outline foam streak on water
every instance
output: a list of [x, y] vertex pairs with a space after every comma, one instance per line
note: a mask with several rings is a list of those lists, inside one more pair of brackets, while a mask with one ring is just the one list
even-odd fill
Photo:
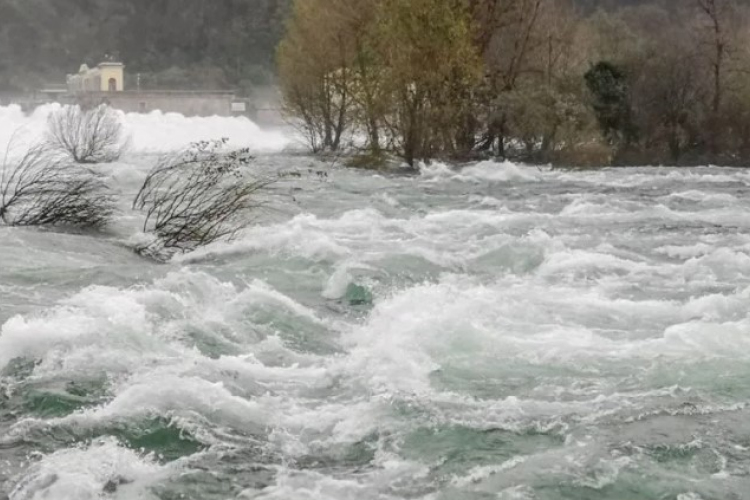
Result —
[[[110, 235], [99, 237], [0, 228], [0, 492], [12, 500], [53, 499], [358, 499], [709, 500], [750, 498], [750, 197], [750, 172], [725, 169], [628, 169], [573, 173], [486, 162], [458, 171], [436, 164], [417, 176], [382, 176], [334, 168], [325, 182], [301, 179], [282, 206], [232, 242], [214, 245], [161, 266], [135, 258], [125, 245], [138, 226], [124, 210]], [[149, 164], [135, 155], [109, 171], [123, 192], [138, 184]], [[259, 159], [270, 167], [323, 168], [313, 160], [276, 154]]]

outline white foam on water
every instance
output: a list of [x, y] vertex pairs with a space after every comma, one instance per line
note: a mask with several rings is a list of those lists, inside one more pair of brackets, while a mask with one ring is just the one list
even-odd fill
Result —
[[[484, 466], [473, 467], [465, 476], [455, 477], [451, 480], [452, 484], [458, 487], [465, 487], [482, 481], [495, 474], [511, 470], [526, 461], [526, 457], [514, 457], [498, 465]], [[522, 491], [517, 491], [525, 489], [524, 487], [516, 487], [505, 491], [509, 495], [513, 489], [518, 493], [525, 493]], [[524, 498], [523, 496], [518, 498]]]
[[[296, 405], [281, 402], [278, 395], [319, 390], [331, 384], [330, 374], [320, 367], [320, 357], [296, 355], [276, 339], [273, 325], [265, 325], [263, 308], [270, 309], [278, 318], [283, 310], [295, 321], [324, 328], [333, 326], [305, 307], [257, 280], [240, 289], [204, 274], [183, 270], [169, 274], [149, 287], [122, 289], [110, 287], [90, 287], [66, 300], [60, 305], [41, 315], [14, 317], [4, 324], [0, 336], [0, 370], [17, 358], [35, 360], [34, 370], [27, 380], [46, 381], [63, 377], [74, 380], [106, 379], [109, 398], [99, 406], [78, 411], [64, 417], [46, 419], [30, 418], [18, 420], [5, 437], [5, 441], [16, 442], [36, 429], [63, 428], [93, 429], [123, 420], [139, 421], [156, 415], [181, 420], [184, 425], [200, 434], [203, 421], [261, 435], [273, 421], [282, 423], [287, 409], [292, 423], [298, 413]], [[190, 330], [202, 335], [214, 335], [215, 339], [244, 353], [213, 359], [192, 346]], [[255, 320], [260, 315], [253, 335], [246, 330]], [[260, 360], [266, 358], [281, 365], [266, 365]]]
[[20, 106], [14, 105], [9, 106], [0, 106], [0, 158], [4, 158], [6, 151], [10, 148], [11, 157], [21, 154], [24, 148], [38, 141], [43, 138], [46, 130], [47, 122], [47, 117], [52, 107], [43, 108], [39, 108], [27, 115], [21, 110]]
[[507, 161], [500, 162], [484, 161], [457, 171], [446, 164], [441, 162], [434, 162], [420, 167], [420, 172], [423, 178], [434, 181], [443, 180], [476, 183], [488, 182], [495, 183], [522, 182], [536, 182], [541, 179], [542, 171], [535, 167], [526, 166]]
[[685, 264], [686, 271], [697, 275], [702, 273], [718, 279], [729, 280], [746, 276], [750, 276], [750, 252], [733, 250], [729, 248], [718, 248], [705, 255], [689, 259]]
[[17, 442], [36, 434], [54, 429], [72, 430], [84, 435], [113, 426], [124, 425], [135, 425], [156, 417], [166, 419], [171, 427], [187, 433], [205, 445], [221, 445], [206, 423], [250, 436], [266, 434], [268, 425], [278, 422], [271, 410], [278, 410], [265, 397], [255, 400], [233, 395], [222, 382], [212, 383], [201, 377], [179, 376], [160, 376], [158, 370], [154, 373], [137, 377], [141, 381], [123, 382], [117, 387], [114, 399], [98, 407], [75, 412], [67, 416], [47, 419], [31, 418], [22, 419], [12, 426], [4, 440], [8, 442]]
[[[59, 363], [85, 366], [96, 359], [75, 360], [68, 357], [71, 348], [81, 347], [85, 349], [94, 345], [99, 348], [107, 347], [119, 349], [121, 355], [130, 350], [135, 350], [136, 356], [158, 350], [158, 343], [150, 335], [146, 307], [131, 294], [123, 293], [116, 289], [94, 287], [84, 291], [68, 300], [58, 308], [42, 316], [29, 318], [18, 316], [10, 319], [0, 330], [0, 369], [16, 358], [43, 359], [38, 371], [58, 372], [61, 367]], [[117, 366], [128, 365], [132, 363], [140, 364], [139, 360], [132, 358], [128, 360], [123, 357], [115, 365], [108, 365], [109, 360], [98, 362], [99, 367], [108, 366], [113, 372], [117, 371]], [[94, 359], [104, 354], [97, 350], [89, 350]]]
[[376, 201], [380, 201], [391, 207], [398, 207], [400, 204], [398, 200], [392, 196], [385, 192], [384, 192], [372, 197]]
[[244, 117], [186, 117], [179, 114], [155, 111], [145, 115], [133, 113], [123, 114], [123, 123], [126, 133], [132, 137], [132, 147], [139, 151], [147, 151], [162, 152], [181, 148], [190, 143], [206, 140], [226, 138], [230, 147], [247, 147], [254, 151], [271, 152], [284, 150], [291, 142], [287, 134], [280, 131], [265, 131], [249, 119]]
[[330, 300], [335, 300], [344, 297], [350, 284], [354, 284], [355, 280], [353, 274], [359, 271], [376, 271], [374, 267], [359, 262], [355, 260], [346, 261], [336, 266], [334, 271], [325, 283], [321, 296]]
[[[39, 300], [47, 309], [15, 315], [0, 329], [0, 370], [19, 357], [30, 360], [23, 383], [88, 380], [107, 374], [99, 404], [59, 417], [26, 416], [12, 426], [2, 443], [13, 445], [56, 431], [88, 433], [160, 416], [218, 451], [261, 441], [275, 475], [269, 486], [245, 489], [240, 498], [441, 499], [449, 494], [534, 499], [534, 486], [556, 483], [606, 492], [649, 461], [643, 452], [623, 459], [619, 431], [636, 421], [658, 433], [670, 433], [680, 426], [651, 424], [664, 414], [703, 426], [705, 421], [745, 411], [743, 378], [750, 355], [750, 245], [747, 201], [738, 193], [749, 177], [738, 171], [611, 170], [594, 172], [561, 172], [487, 162], [459, 170], [433, 163], [418, 177], [401, 179], [337, 172], [335, 182], [310, 194], [301, 214], [252, 226], [231, 243], [217, 243], [164, 266], [164, 277], [133, 287], [105, 286], [77, 287], [62, 301]], [[93, 466], [121, 456], [127, 476], [116, 495], [128, 499], [130, 492], [172, 474], [181, 464], [163, 466], [112, 441], [66, 449], [46, 456], [12, 482], [21, 498], [97, 495], [112, 478]], [[520, 441], [552, 436], [561, 442], [544, 450], [512, 451], [518, 458], [465, 464], [467, 469], [434, 482], [440, 468], [456, 465], [448, 455], [402, 456], [410, 432], [445, 428], [512, 432]], [[342, 299], [349, 284], [363, 278], [375, 282], [373, 306], [349, 310]], [[376, 453], [365, 465], [349, 462], [353, 448]], [[719, 472], [729, 476], [741, 467], [735, 461]], [[80, 478], [64, 460], [82, 462]], [[344, 210], [329, 190], [342, 191]], [[508, 186], [528, 196], [504, 196]], [[136, 184], [136, 174], [126, 174], [122, 183]], [[298, 276], [313, 277], [296, 291]], [[664, 187], [680, 183], [674, 197]], [[725, 422], [710, 429], [730, 432]]]
[[665, 255], [671, 258], [687, 260], [685, 259], [701, 257], [713, 252], [714, 246], [704, 243], [694, 243], [696, 244], [684, 245], [669, 245], [657, 248], [655, 252]]
[[322, 293], [322, 296], [327, 299], [339, 299], [344, 296], [350, 283], [352, 283], [353, 279], [348, 266], [340, 266], [330, 277], [327, 281], [324, 289]]
[[[649, 300], [637, 301], [608, 297], [603, 293], [559, 286], [553, 289], [540, 282], [536, 286], [514, 279], [487, 285], [465, 278], [447, 275], [439, 283], [416, 286], [379, 301], [365, 324], [346, 336], [350, 354], [343, 362], [345, 371], [354, 375], [365, 391], [382, 396], [430, 401], [444, 400], [461, 405], [460, 418], [468, 419], [467, 399], [435, 387], [432, 377], [445, 370], [459, 369], [463, 372], [474, 372], [478, 378], [498, 380], [515, 375], [513, 369], [519, 362], [547, 368], [554, 366], [575, 370], [605, 371], [607, 363], [647, 367], [655, 360], [669, 359], [686, 366], [700, 359], [725, 359], [746, 360], [750, 358], [750, 324], [743, 306], [747, 292], [734, 296], [715, 295], [686, 302]], [[548, 416], [587, 415], [628, 406], [631, 395], [616, 393], [604, 398], [598, 387], [582, 400], [563, 403], [531, 400], [519, 403], [523, 409], [518, 415]], [[496, 423], [513, 421], [512, 400], [478, 403], [476, 417]], [[612, 329], [627, 328], [635, 323], [649, 327], [642, 335], [613, 337], [607, 333]], [[718, 322], [714, 318], [732, 316], [743, 319]], [[635, 399], [648, 400], [642, 392]], [[497, 412], [492, 410], [492, 404], [498, 404]]]
[[672, 198], [681, 199], [703, 203], [712, 204], [718, 204], [722, 205], [727, 204], [732, 204], [737, 202], [737, 197], [727, 193], [708, 193], [693, 189], [694, 190], [685, 191], [677, 193], [673, 193], [668, 196]]
[[103, 498], [106, 494], [105, 488], [114, 488], [118, 498], [125, 500], [134, 499], [155, 499], [154, 495], [149, 491], [149, 487], [164, 480], [178, 472], [179, 468], [174, 464], [167, 466], [161, 466], [156, 463], [153, 456], [144, 456], [123, 447], [112, 438], [104, 438], [86, 446], [64, 449], [43, 457], [26, 471], [24, 477], [9, 494], [10, 500], [40, 500], [44, 499], [65, 500], [91, 500]]
[[[513, 239], [501, 234], [490, 234], [525, 219], [528, 215], [478, 210], [451, 210], [401, 218], [389, 218], [377, 210], [369, 209], [348, 211], [336, 218], [322, 218], [309, 214], [298, 215], [286, 222], [264, 226], [260, 225], [246, 230], [233, 241], [216, 243], [186, 255], [175, 257], [175, 262], [185, 263], [198, 262], [215, 256], [236, 256], [257, 252], [266, 252], [274, 256], [299, 257], [315, 261], [344, 261], [355, 260], [364, 265], [395, 254], [414, 256], [443, 267], [463, 266], [469, 261], [506, 245]], [[546, 245], [550, 239], [538, 243], [534, 238], [539, 232], [532, 231], [523, 241], [532, 244]]]
[[419, 170], [422, 176], [429, 179], [438, 178], [451, 178], [456, 175], [456, 171], [449, 165], [445, 163], [436, 161], [426, 164], [419, 164]]
[[536, 498], [532, 488], [523, 484], [522, 486], [507, 488], [497, 494], [498, 500], [535, 500]]
[[469, 200], [473, 203], [483, 207], [499, 209], [501, 210], [506, 207], [506, 202], [494, 197], [490, 196], [484, 196], [472, 195]]
[[[247, 147], [254, 151], [263, 152], [277, 152], [286, 148], [291, 142], [288, 131], [266, 131], [246, 117], [186, 117], [179, 114], [154, 111], [148, 114], [128, 113], [118, 112], [123, 126], [124, 135], [130, 138], [130, 152], [167, 152], [183, 148], [194, 142], [226, 138], [230, 147], [240, 148]], [[12, 143], [18, 148], [43, 140], [46, 132], [48, 116], [62, 107], [58, 104], [48, 104], [39, 107], [29, 114], [24, 114], [18, 106], [14, 105], [0, 108], [0, 151], [4, 152], [8, 144]]]
[[594, 171], [570, 172], [553, 172], [549, 176], [559, 182], [578, 183], [591, 186], [604, 186], [618, 188], [642, 188], [649, 189], [674, 187], [676, 185], [682, 185], [688, 191], [692, 190], [687, 186], [698, 184], [732, 184], [745, 186], [750, 185], [750, 176], [741, 169], [709, 167], [690, 169], [678, 169], [662, 167], [631, 167], [629, 168], [607, 168]]
[[699, 356], [717, 356], [729, 358], [738, 358], [745, 359], [750, 358], [750, 318], [739, 321], [720, 322], [702, 321], [696, 321], [670, 326], [664, 333], [664, 352], [672, 352], [684, 350]]
[[261, 250], [273, 253], [282, 253], [300, 256], [314, 260], [333, 259], [349, 255], [350, 251], [342, 245], [335, 241], [334, 237], [326, 233], [325, 222], [310, 214], [298, 215], [291, 221], [273, 226], [269, 226], [252, 228], [244, 232], [241, 238], [231, 242], [221, 242], [196, 251], [190, 254], [175, 257], [175, 262], [189, 262], [217, 255], [228, 256]]
[[[25, 357], [41, 360], [36, 372], [85, 369], [129, 370], [143, 363], [137, 359], [142, 356], [164, 358], [190, 357], [190, 351], [177, 342], [184, 339], [183, 326], [189, 324], [194, 326], [218, 324], [243, 320], [237, 311], [244, 311], [247, 304], [255, 307], [270, 306], [311, 322], [324, 324], [314, 312], [258, 280], [251, 282], [242, 290], [204, 274], [183, 270], [169, 274], [151, 287], [121, 290], [113, 287], [90, 287], [65, 300], [57, 307], [37, 316], [17, 316], [10, 319], [0, 330], [0, 369], [4, 368], [12, 359]], [[102, 359], [89, 359], [91, 355]], [[113, 359], [106, 358], [109, 352]]]
[[471, 180], [477, 182], [498, 182], [525, 181], [536, 182], [541, 179], [542, 170], [536, 167], [526, 166], [507, 161], [501, 162], [485, 161], [462, 169], [461, 172], [460, 180]]
[[[333, 476], [315, 471], [299, 471], [284, 469], [280, 472], [275, 485], [261, 490], [245, 490], [239, 497], [240, 499], [279, 500], [295, 499], [304, 500], [348, 500], [354, 498], [365, 500], [395, 500], [403, 497], [396, 491], [399, 485], [408, 491], [409, 483], [427, 475], [430, 469], [420, 464], [403, 460], [386, 453], [379, 453], [375, 460], [377, 467], [351, 478]], [[429, 494], [409, 497], [419, 500], [437, 500], [436, 494]]]
[[467, 474], [453, 477], [452, 484], [464, 491], [469, 491], [475, 494], [493, 495], [504, 499], [519, 499], [536, 498], [530, 484], [539, 484], [540, 480], [547, 485], [550, 481], [584, 487], [588, 490], [600, 490], [616, 481], [620, 473], [632, 463], [627, 457], [615, 458], [607, 458], [597, 457], [597, 452], [601, 451], [598, 444], [589, 439], [579, 441], [570, 439], [563, 446], [515, 457], [498, 465], [472, 468]]

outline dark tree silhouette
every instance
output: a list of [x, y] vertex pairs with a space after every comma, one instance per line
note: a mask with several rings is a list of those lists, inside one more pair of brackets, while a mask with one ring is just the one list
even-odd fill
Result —
[[611, 144], [619, 146], [630, 144], [635, 138], [636, 132], [633, 124], [629, 102], [629, 92], [627, 76], [622, 69], [611, 63], [602, 61], [593, 66], [584, 76], [586, 84], [593, 97], [593, 108], [603, 135]]
[[0, 218], [5, 224], [13, 226], [66, 226], [84, 228], [101, 228], [107, 223], [113, 212], [113, 200], [109, 193], [106, 185], [92, 171], [65, 158], [51, 153], [43, 145], [30, 148], [23, 156], [16, 160], [9, 160], [7, 153], [0, 172]]
[[269, 187], [280, 179], [281, 175], [268, 176], [252, 174], [250, 169], [253, 158], [247, 149], [225, 151], [226, 139], [215, 141], [205, 141], [193, 144], [185, 150], [163, 157], [148, 175], [134, 200], [133, 209], [145, 211], [146, 216], [143, 231], [155, 235], [155, 240], [137, 249], [141, 253], [163, 258], [173, 253], [190, 251], [223, 238], [229, 238], [252, 222], [253, 213], [268, 202], [267, 192]]
[[83, 109], [78, 106], [66, 106], [50, 114], [48, 121], [47, 141], [49, 150], [67, 154], [74, 162], [87, 164], [100, 163], [110, 163], [118, 160], [126, 147], [127, 142], [123, 136], [123, 128], [116, 111], [104, 105], [89, 109]]

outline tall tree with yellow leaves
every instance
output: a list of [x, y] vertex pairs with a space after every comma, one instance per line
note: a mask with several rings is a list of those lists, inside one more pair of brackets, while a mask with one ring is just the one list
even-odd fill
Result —
[[472, 38], [472, 20], [466, 3], [462, 0], [380, 0], [377, 18], [377, 44], [378, 64], [386, 82], [389, 102], [386, 120], [395, 152], [410, 164], [437, 156], [448, 156], [458, 153], [462, 145], [463, 122], [471, 105], [473, 92], [481, 78], [481, 62]]

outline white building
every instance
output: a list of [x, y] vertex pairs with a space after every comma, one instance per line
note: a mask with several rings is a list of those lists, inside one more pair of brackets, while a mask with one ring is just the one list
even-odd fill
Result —
[[124, 65], [119, 62], [110, 62], [101, 62], [96, 68], [91, 69], [85, 64], [82, 65], [78, 73], [74, 75], [67, 75], [67, 81], [68, 91], [72, 93], [85, 92], [122, 92], [124, 89]]

